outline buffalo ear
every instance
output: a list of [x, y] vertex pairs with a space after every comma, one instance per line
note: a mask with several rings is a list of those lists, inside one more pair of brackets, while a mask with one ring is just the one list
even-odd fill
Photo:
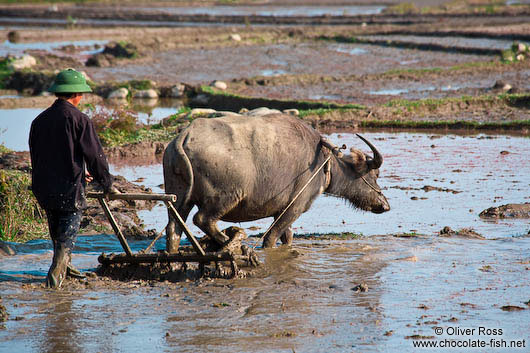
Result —
[[358, 173], [364, 174], [365, 173], [367, 168], [367, 164], [366, 155], [361, 151], [357, 149], [351, 147], [350, 152], [352, 152], [348, 156], [350, 160], [353, 165], [354, 170]]

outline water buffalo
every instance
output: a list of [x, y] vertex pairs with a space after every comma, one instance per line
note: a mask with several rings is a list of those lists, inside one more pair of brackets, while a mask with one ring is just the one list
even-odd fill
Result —
[[[163, 159], [165, 189], [167, 193], [177, 194], [178, 199], [174, 205], [185, 221], [194, 205], [199, 208], [192, 221], [208, 236], [222, 245], [229, 238], [218, 229], [217, 224], [219, 220], [234, 222], [250, 221], [272, 216], [276, 219], [327, 158], [331, 156], [327, 165], [318, 172], [313, 180], [264, 237], [263, 247], [273, 247], [278, 237], [286, 244], [291, 244], [293, 235], [290, 226], [301, 214], [309, 209], [312, 203], [320, 194], [324, 193], [348, 200], [354, 207], [377, 214], [390, 210], [388, 202], [376, 183], [383, 158], [373, 145], [360, 136], [373, 152], [373, 159], [359, 150], [352, 148], [350, 154], [344, 155], [326, 140], [315, 130], [295, 116], [281, 114], [252, 117], [229, 116], [218, 118], [200, 118], [195, 120], [174, 139], [166, 148]], [[181, 230], [170, 214], [166, 230], [167, 252], [175, 252], [179, 246]]]

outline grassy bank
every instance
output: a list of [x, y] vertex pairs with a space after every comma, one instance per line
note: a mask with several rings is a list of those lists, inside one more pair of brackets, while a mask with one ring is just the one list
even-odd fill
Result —
[[29, 174], [21, 171], [13, 170], [0, 170], [0, 240], [4, 241], [19, 242], [24, 242], [33, 239], [46, 238], [48, 233], [46, 217], [43, 211], [39, 206], [33, 194], [29, 189], [31, 182], [31, 178]]
[[175, 114], [167, 118], [166, 122], [153, 125], [143, 125], [138, 123], [138, 113], [132, 110], [122, 109], [122, 108], [111, 110], [90, 105], [86, 105], [83, 110], [86, 113], [91, 117], [102, 143], [106, 147], [112, 147], [145, 141], [160, 141], [165, 142], [169, 141], [176, 136], [175, 126], [181, 123], [176, 119], [190, 110], [187, 107], [180, 110]]

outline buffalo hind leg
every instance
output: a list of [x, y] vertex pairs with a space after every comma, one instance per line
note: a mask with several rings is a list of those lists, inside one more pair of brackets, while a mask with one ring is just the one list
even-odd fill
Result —
[[282, 244], [290, 246], [291, 244], [292, 246], [293, 236], [293, 232], [290, 226], [289, 228], [284, 231], [280, 238], [282, 243]]
[[198, 227], [208, 236], [213, 240], [220, 245], [225, 244], [230, 238], [224, 234], [218, 229], [217, 224], [218, 219], [207, 217], [203, 211], [199, 210], [195, 215], [193, 219], [194, 224]]
[[[166, 251], [169, 253], [176, 253], [178, 250], [183, 230], [181, 229], [176, 220], [168, 209], [168, 217], [169, 221], [166, 227]], [[186, 221], [187, 218], [192, 207], [189, 206], [178, 207], [177, 211], [183, 220]], [[173, 203], [174, 207], [176, 205]]]

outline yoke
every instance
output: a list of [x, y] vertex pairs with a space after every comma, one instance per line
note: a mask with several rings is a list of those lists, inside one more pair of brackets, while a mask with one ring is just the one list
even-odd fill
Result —
[[[232, 277], [237, 275], [239, 271], [236, 260], [244, 261], [248, 265], [257, 266], [259, 263], [255, 254], [250, 250], [244, 250], [242, 254], [236, 254], [231, 247], [227, 248], [223, 248], [219, 251], [213, 252], [206, 252], [187, 226], [182, 218], [175, 208], [172, 203], [177, 199], [176, 195], [170, 194], [141, 194], [131, 193], [109, 194], [106, 198], [104, 193], [98, 192], [90, 192], [86, 194], [86, 198], [97, 198], [125, 253], [123, 254], [113, 254], [107, 255], [103, 253], [98, 257], [98, 261], [104, 265], [120, 263], [138, 264], [143, 263], [151, 264], [156, 263], [164, 263], [179, 262], [183, 263], [192, 262], [198, 262], [202, 271], [205, 264], [215, 262], [217, 267], [218, 263], [224, 261], [230, 262], [232, 273]], [[195, 253], [170, 253], [164, 252], [148, 253], [158, 239], [162, 236], [163, 230], [159, 233], [146, 249], [142, 250], [137, 253], [132, 252], [128, 243], [111, 211], [106, 200], [124, 200], [128, 201], [139, 200], [160, 201], [164, 202], [168, 210], [176, 220], [190, 242]]]

